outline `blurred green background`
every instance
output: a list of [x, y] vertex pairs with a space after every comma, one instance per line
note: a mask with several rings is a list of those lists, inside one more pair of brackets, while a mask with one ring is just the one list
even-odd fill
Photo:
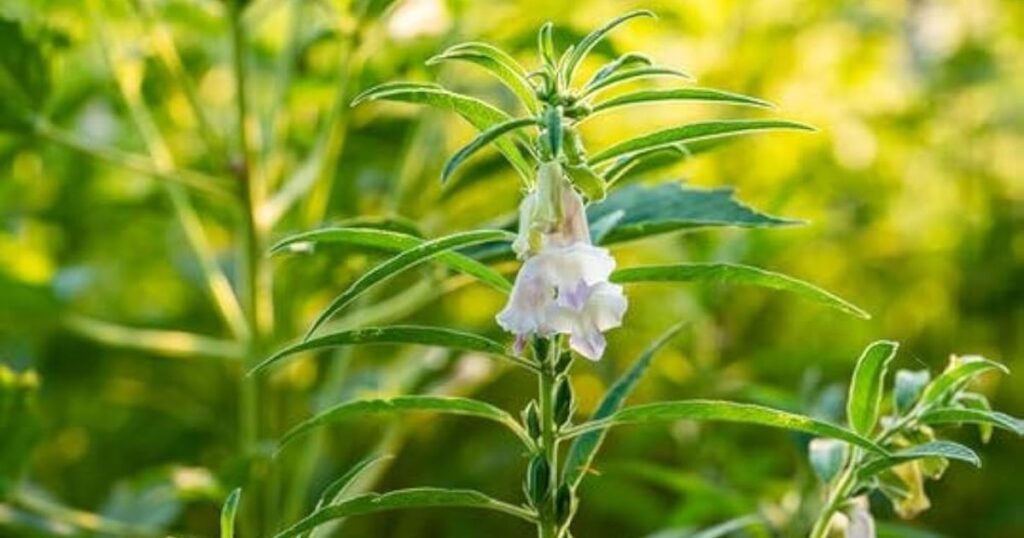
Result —
[[[589, 413], [607, 385], [650, 340], [678, 319], [693, 325], [661, 355], [633, 401], [713, 397], [760, 402], [831, 417], [841, 409], [842, 388], [862, 347], [878, 337], [902, 341], [899, 367], [942, 369], [950, 353], [978, 353], [1007, 364], [1016, 372], [1008, 378], [986, 377], [982, 389], [1000, 410], [1024, 416], [1024, 3], [1016, 0], [488, 1], [407, 0], [388, 6], [329, 0], [257, 0], [248, 9], [251, 109], [269, 185], [279, 185], [317, 149], [318, 133], [331, 130], [338, 157], [273, 228], [272, 238], [355, 217], [406, 216], [431, 235], [502, 221], [519, 201], [515, 174], [493, 154], [474, 160], [455, 186], [442, 192], [437, 178], [445, 156], [468, 140], [472, 129], [453, 115], [408, 106], [369, 105], [331, 115], [332, 103], [385, 80], [433, 80], [511, 106], [514, 100], [471, 66], [426, 67], [423, 62], [449, 44], [473, 38], [499, 44], [533, 67], [535, 28], [551, 19], [561, 44], [631, 7], [653, 8], [661, 19], [632, 23], [598, 52], [646, 51], [659, 63], [693, 72], [700, 84], [757, 96], [779, 105], [771, 114], [814, 124], [820, 133], [767, 135], [735, 142], [714, 153], [648, 168], [638, 181], [684, 180], [698, 186], [734, 185], [741, 200], [770, 213], [808, 220], [808, 226], [778, 230], [721, 230], [659, 237], [615, 249], [620, 265], [688, 260], [741, 261], [805, 278], [850, 299], [875, 315], [867, 322], [761, 289], [648, 285], [632, 288], [625, 328], [614, 331], [605, 361], [574, 367], [582, 414]], [[39, 504], [54, 501], [123, 521], [185, 535], [215, 535], [220, 500], [244, 475], [237, 453], [237, 362], [190, 353], [168, 332], [163, 353], [111, 344], [111, 325], [227, 337], [166, 193], [154, 179], [24, 132], [0, 132], [0, 362], [15, 371], [37, 371], [40, 393], [24, 412], [33, 442], [22, 486]], [[234, 156], [211, 153], [186, 93], [161, 58], [163, 37], [171, 38], [213, 132], [230, 148], [237, 136], [226, 8], [217, 0], [4, 0], [0, 16], [19, 21], [43, 47], [53, 84], [45, 109], [54, 124], [94, 143], [145, 155], [147, 148], [123, 95], [143, 101], [176, 164], [224, 176]], [[663, 528], [699, 528], [760, 509], [783, 519], [813, 487], [800, 438], [757, 428], [685, 424], [617, 430], [598, 459], [598, 472], [585, 485], [575, 536], [645, 536]], [[379, 489], [417, 485], [472, 487], [518, 503], [524, 462], [512, 439], [486, 425], [449, 418], [418, 417], [397, 422], [338, 425], [278, 459], [278, 496], [261, 500], [290, 522], [312, 506], [322, 486], [372, 449], [397, 456], [379, 468]], [[317, 408], [353, 397], [412, 392], [470, 393], [518, 411], [534, 391], [532, 380], [476, 357], [384, 346], [298, 361], [271, 376], [261, 397], [263, 436], [270, 441]], [[934, 507], [909, 525], [950, 537], [1011, 538], [1024, 536], [1024, 443], [1002, 432], [984, 447], [967, 427], [956, 438], [979, 448], [984, 469], [954, 464], [942, 481], [928, 486]], [[340, 322], [351, 326], [401, 321], [443, 324], [498, 335], [493, 318], [502, 296], [427, 267], [392, 282]], [[382, 256], [368, 251], [328, 250], [274, 259], [278, 344], [296, 336], [323, 305]], [[344, 536], [527, 536], [532, 529], [485, 513], [444, 510], [399, 512], [351, 520]], [[713, 106], [653, 106], [587, 123], [585, 134], [591, 148], [694, 118], [736, 114]], [[218, 265], [232, 278], [237, 270], [236, 215], [214, 198], [192, 196]], [[0, 535], [34, 535], [30, 525], [0, 527]], [[878, 518], [896, 520], [884, 502], [875, 503]], [[0, 443], [13, 450], [13, 429], [0, 432]], [[0, 524], [21, 517], [2, 505]]]

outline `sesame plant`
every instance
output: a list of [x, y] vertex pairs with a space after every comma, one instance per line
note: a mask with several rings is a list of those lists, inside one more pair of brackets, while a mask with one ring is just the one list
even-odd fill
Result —
[[[293, 427], [279, 442], [283, 452], [296, 440], [327, 425], [359, 417], [434, 412], [486, 419], [505, 429], [523, 449], [523, 501], [500, 500], [476, 490], [421, 487], [357, 495], [345, 494], [346, 486], [374, 460], [366, 460], [326, 489], [311, 513], [277, 533], [278, 538], [307, 535], [322, 525], [359, 514], [420, 507], [462, 507], [495, 511], [530, 523], [540, 538], [571, 537], [573, 518], [581, 501], [579, 491], [609, 430], [622, 425], [677, 421], [736, 422], [795, 431], [817, 437], [811, 447], [811, 462], [828, 482], [828, 494], [811, 536], [824, 537], [833, 521], [847, 516], [850, 536], [873, 536], [862, 496], [868, 489], [906, 493], [897, 503], [919, 501], [920, 482], [893, 479], [916, 465], [942, 466], [949, 458], [977, 462], [971, 450], [948, 441], [932, 441], [931, 424], [973, 421], [1020, 431], [1019, 421], [984, 409], [980, 398], [962, 392], [969, 377], [998, 365], [980, 359], [959, 363], [930, 384], [924, 374], [898, 374], [895, 412], [877, 425], [886, 366], [895, 352], [895, 343], [879, 342], [870, 346], [858, 364], [850, 391], [848, 427], [778, 409], [733, 401], [675, 400], [628, 406], [624, 404], [658, 351], [685, 326], [677, 323], [649, 346], [607, 391], [592, 417], [577, 417], [571, 372], [606, 355], [605, 334], [622, 326], [630, 304], [624, 286], [639, 283], [720, 282], [758, 286], [785, 291], [863, 319], [868, 314], [850, 302], [797, 278], [748, 265], [708, 262], [618, 267], [609, 246], [632, 240], [694, 228], [790, 226], [798, 222], [762, 214], [733, 199], [731, 191], [690, 188], [671, 181], [653, 186], [629, 185], [629, 170], [667, 152], [689, 157], [738, 136], [771, 130], [810, 131], [810, 126], [788, 120], [759, 118], [701, 121], [646, 134], [591, 151], [579, 129], [596, 115], [631, 112], [636, 105], [706, 103], [761, 109], [772, 106], [757, 98], [690, 85], [686, 72], [654, 64], [648, 56], [633, 52], [616, 57], [584, 78], [581, 67], [604, 38], [625, 23], [654, 15], [644, 10], [619, 16], [563, 50], [556, 50], [551, 23], [540, 28], [537, 41], [538, 67], [530, 71], [502, 50], [480, 41], [455, 45], [429, 61], [473, 63], [495, 77], [517, 98], [517, 109], [510, 112], [434, 84], [394, 81], [369, 89], [353, 100], [352, 107], [378, 101], [424, 104], [457, 113], [481, 132], [442, 167], [441, 182], [454, 181], [461, 164], [486, 148], [496, 148], [518, 174], [522, 194], [516, 223], [507, 228], [468, 230], [430, 239], [409, 237], [374, 228], [333, 227], [313, 230], [282, 239], [273, 251], [303, 251], [320, 244], [376, 245], [400, 251], [354, 281], [321, 311], [301, 340], [272, 354], [249, 373], [257, 377], [306, 352], [365, 344], [417, 344], [484, 354], [536, 379], [536, 393], [515, 413], [472, 398], [422, 395], [346, 401]], [[511, 339], [509, 343], [465, 331], [436, 326], [398, 325], [335, 331], [322, 328], [376, 285], [425, 262], [435, 262], [508, 294], [506, 305], [494, 318]], [[608, 94], [610, 89], [653, 78], [668, 79], [685, 85]], [[491, 262], [513, 258], [521, 262], [512, 284]]]

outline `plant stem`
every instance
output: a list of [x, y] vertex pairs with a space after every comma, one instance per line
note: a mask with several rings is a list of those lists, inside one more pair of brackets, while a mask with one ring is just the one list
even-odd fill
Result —
[[855, 477], [861, 458], [861, 449], [854, 448], [850, 458], [846, 466], [830, 491], [826, 505], [819, 515], [808, 538], [825, 538], [830, 528], [832, 517], [840, 508], [842, 503], [846, 501], [851, 489], [856, 483]]
[[541, 438], [540, 449], [550, 467], [549, 488], [550, 492], [545, 501], [546, 506], [537, 506], [538, 516], [537, 526], [539, 538], [556, 538], [558, 533], [558, 524], [555, 520], [554, 507], [554, 499], [558, 484], [558, 459], [556, 428], [554, 413], [554, 395], [555, 377], [552, 371], [552, 367], [558, 354], [558, 339], [552, 339], [548, 356], [545, 364], [541, 365], [538, 371], [538, 400], [541, 424]]

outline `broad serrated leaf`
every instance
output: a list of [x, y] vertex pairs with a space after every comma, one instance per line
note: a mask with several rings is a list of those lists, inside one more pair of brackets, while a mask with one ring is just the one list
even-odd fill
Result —
[[500, 49], [490, 44], [478, 42], [468, 42], [453, 46], [428, 61], [428, 65], [448, 61], [464, 61], [481, 66], [502, 81], [519, 99], [527, 110], [535, 113], [539, 108], [534, 89], [528, 81], [526, 71], [512, 56]]
[[236, 516], [241, 494], [241, 488], [235, 488], [228, 496], [223, 504], [220, 517], [220, 538], [234, 538], [234, 532]]
[[648, 10], [634, 10], [617, 17], [586, 35], [574, 48], [573, 52], [568, 58], [563, 67], [562, 79], [567, 85], [571, 83], [575, 73], [583, 59], [588, 55], [593, 48], [617, 27], [635, 18], [642, 17], [656, 18], [655, 14]]
[[707, 88], [680, 88], [678, 89], [656, 89], [633, 92], [611, 98], [594, 105], [588, 119], [601, 113], [627, 106], [649, 103], [660, 103], [668, 101], [678, 101], [709, 102], [765, 108], [773, 108], [772, 104], [759, 99], [739, 94]]
[[345, 291], [333, 300], [329, 306], [320, 313], [306, 334], [307, 340], [324, 323], [336, 313], [348, 305], [372, 286], [396, 274], [454, 249], [498, 241], [511, 241], [515, 239], [515, 235], [503, 230], [475, 230], [450, 235], [424, 242], [414, 247], [404, 251], [374, 267], [365, 273], [348, 287]]
[[[590, 421], [599, 421], [609, 417], [621, 408], [649, 366], [654, 356], [686, 325], [679, 323], [670, 328], [643, 351], [630, 367], [608, 390], [592, 416]], [[590, 466], [606, 435], [606, 430], [601, 429], [584, 433], [575, 439], [569, 450], [564, 467], [564, 482], [573, 487], [577, 486]]]
[[1012, 416], [1001, 412], [976, 409], [956, 408], [944, 408], [927, 411], [919, 419], [923, 423], [933, 425], [939, 424], [962, 423], [987, 424], [1007, 430], [1015, 433], [1024, 436], [1024, 420]]
[[849, 390], [847, 402], [847, 418], [851, 428], [858, 433], [864, 435], [870, 434], [878, 421], [884, 389], [884, 380], [888, 365], [895, 356], [899, 346], [895, 341], [878, 341], [869, 345], [862, 353], [856, 365]]
[[417, 412], [430, 412], [470, 416], [491, 420], [509, 427], [521, 439], [529, 438], [513, 417], [506, 412], [485, 402], [461, 397], [410, 395], [386, 399], [358, 400], [339, 404], [301, 423], [286, 433], [279, 442], [279, 450], [294, 440], [318, 428], [331, 423], [369, 415], [396, 415]]
[[461, 148], [447, 160], [443, 168], [441, 179], [442, 183], [446, 182], [457, 167], [472, 155], [489, 144], [498, 142], [505, 135], [513, 132], [524, 127], [535, 125], [537, 121], [533, 118], [517, 118], [493, 126], [485, 130], [469, 143]]
[[479, 335], [445, 328], [418, 326], [401, 326], [356, 329], [327, 334], [288, 346], [278, 351], [252, 369], [248, 375], [255, 375], [276, 364], [283, 359], [300, 352], [341, 346], [377, 344], [414, 344], [441, 347], [465, 351], [473, 351], [515, 360], [507, 354], [507, 350], [504, 345]]
[[886, 450], [868, 439], [854, 432], [824, 421], [805, 416], [758, 405], [716, 400], [685, 400], [647, 404], [623, 409], [604, 419], [590, 421], [570, 429], [565, 433], [565, 437], [572, 437], [621, 425], [685, 420], [742, 423], [758, 425], [806, 433], [817, 436], [842, 440], [874, 453], [887, 454]]
[[807, 282], [779, 273], [740, 264], [708, 262], [704, 263], [685, 263], [666, 265], [631, 267], [617, 270], [610, 277], [612, 282], [624, 284], [629, 283], [656, 282], [696, 282], [752, 285], [790, 292], [802, 297], [831, 307], [851, 315], [866, 319], [870, 318], [869, 314], [851, 303], [827, 291]]
[[[332, 227], [305, 232], [286, 237], [275, 244], [271, 249], [271, 253], [276, 253], [293, 250], [306, 250], [306, 246], [324, 243], [354, 245], [373, 248], [393, 252], [400, 252], [417, 247], [425, 243], [425, 239], [399, 232], [370, 228]], [[476, 278], [500, 291], [507, 292], [511, 290], [511, 283], [503, 276], [493, 269], [460, 253], [448, 251], [438, 255], [435, 260], [457, 271]]]
[[655, 66], [649, 66], [619, 71], [607, 76], [602, 79], [591, 84], [584, 88], [581, 94], [583, 98], [591, 96], [601, 91], [609, 89], [620, 84], [645, 78], [660, 77], [669, 77], [680, 78], [686, 80], [692, 80], [693, 76], [683, 71], [670, 68]]
[[588, 221], [595, 222], [610, 214], [621, 211], [625, 214], [619, 222], [606, 236], [604, 243], [609, 244], [687, 229], [724, 226], [733, 227], [776, 227], [797, 225], [803, 222], [760, 213], [734, 199], [732, 189], [701, 189], [670, 182], [653, 187], [630, 185], [613, 192], [601, 203], [590, 205], [587, 209]]
[[593, 166], [608, 160], [659, 147], [701, 140], [737, 136], [772, 130], [790, 130], [813, 131], [812, 127], [796, 122], [785, 120], [717, 120], [690, 124], [664, 130], [634, 138], [605, 149], [592, 156], [588, 162]]
[[276, 534], [274, 538], [288, 538], [299, 535], [329, 521], [357, 515], [411, 508], [450, 507], [488, 509], [515, 516], [530, 522], [534, 521], [533, 513], [525, 509], [501, 502], [475, 490], [432, 488], [412, 488], [380, 494], [372, 493], [357, 496], [317, 510], [290, 527]]
[[927, 458], [943, 458], [967, 462], [977, 467], [981, 467], [981, 460], [975, 452], [966, 446], [954, 442], [941, 440], [930, 442], [893, 452], [888, 455], [871, 460], [857, 470], [857, 475], [860, 480], [865, 480], [885, 470], [897, 465], [911, 461]]
[[0, 17], [0, 97], [0, 129], [22, 129], [30, 127], [36, 116], [40, 114], [50, 91], [50, 77], [48, 64], [39, 44], [32, 40], [20, 23]]
[[980, 356], [964, 356], [962, 357], [953, 357], [945, 371], [933, 380], [924, 390], [919, 405], [926, 406], [938, 403], [945, 398], [963, 387], [980, 374], [994, 370], [998, 370], [1004, 373], [1009, 373], [1008, 367]]
[[[357, 96], [353, 101], [351, 106], [357, 106], [364, 102], [374, 100], [383, 100], [422, 104], [456, 112], [479, 130], [483, 131], [512, 119], [507, 113], [479, 99], [450, 91], [436, 85], [401, 82], [383, 84], [370, 89]], [[512, 140], [501, 139], [495, 142], [497, 147], [516, 169], [525, 181], [529, 181], [532, 173], [532, 166]]]

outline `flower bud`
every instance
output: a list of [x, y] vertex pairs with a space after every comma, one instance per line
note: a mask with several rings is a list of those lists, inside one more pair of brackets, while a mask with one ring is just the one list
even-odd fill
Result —
[[847, 450], [847, 445], [840, 441], [832, 439], [817, 438], [812, 440], [809, 446], [809, 459], [812, 467], [819, 478], [824, 482], [828, 482], [838, 474], [845, 462]]
[[538, 453], [530, 462], [528, 469], [525, 488], [527, 497], [532, 506], [539, 507], [542, 505], [549, 495], [551, 474], [549, 464], [544, 455]]
[[554, 511], [555, 509], [555, 519], [558, 525], [563, 525], [570, 519], [575, 508], [575, 498], [571, 489], [567, 484], [562, 484], [558, 489], [556, 493]]
[[571, 385], [567, 377], [562, 376], [556, 386], [554, 400], [554, 418], [557, 425], [561, 426], [567, 424], [571, 417], [574, 405], [574, 397]]
[[522, 413], [522, 419], [527, 432], [531, 439], [538, 440], [543, 432], [540, 424], [539, 414], [537, 408], [536, 402], [531, 400]]
[[554, 367], [554, 371], [556, 375], [563, 375], [568, 371], [572, 363], [573, 357], [571, 351], [563, 351], [559, 356]]

